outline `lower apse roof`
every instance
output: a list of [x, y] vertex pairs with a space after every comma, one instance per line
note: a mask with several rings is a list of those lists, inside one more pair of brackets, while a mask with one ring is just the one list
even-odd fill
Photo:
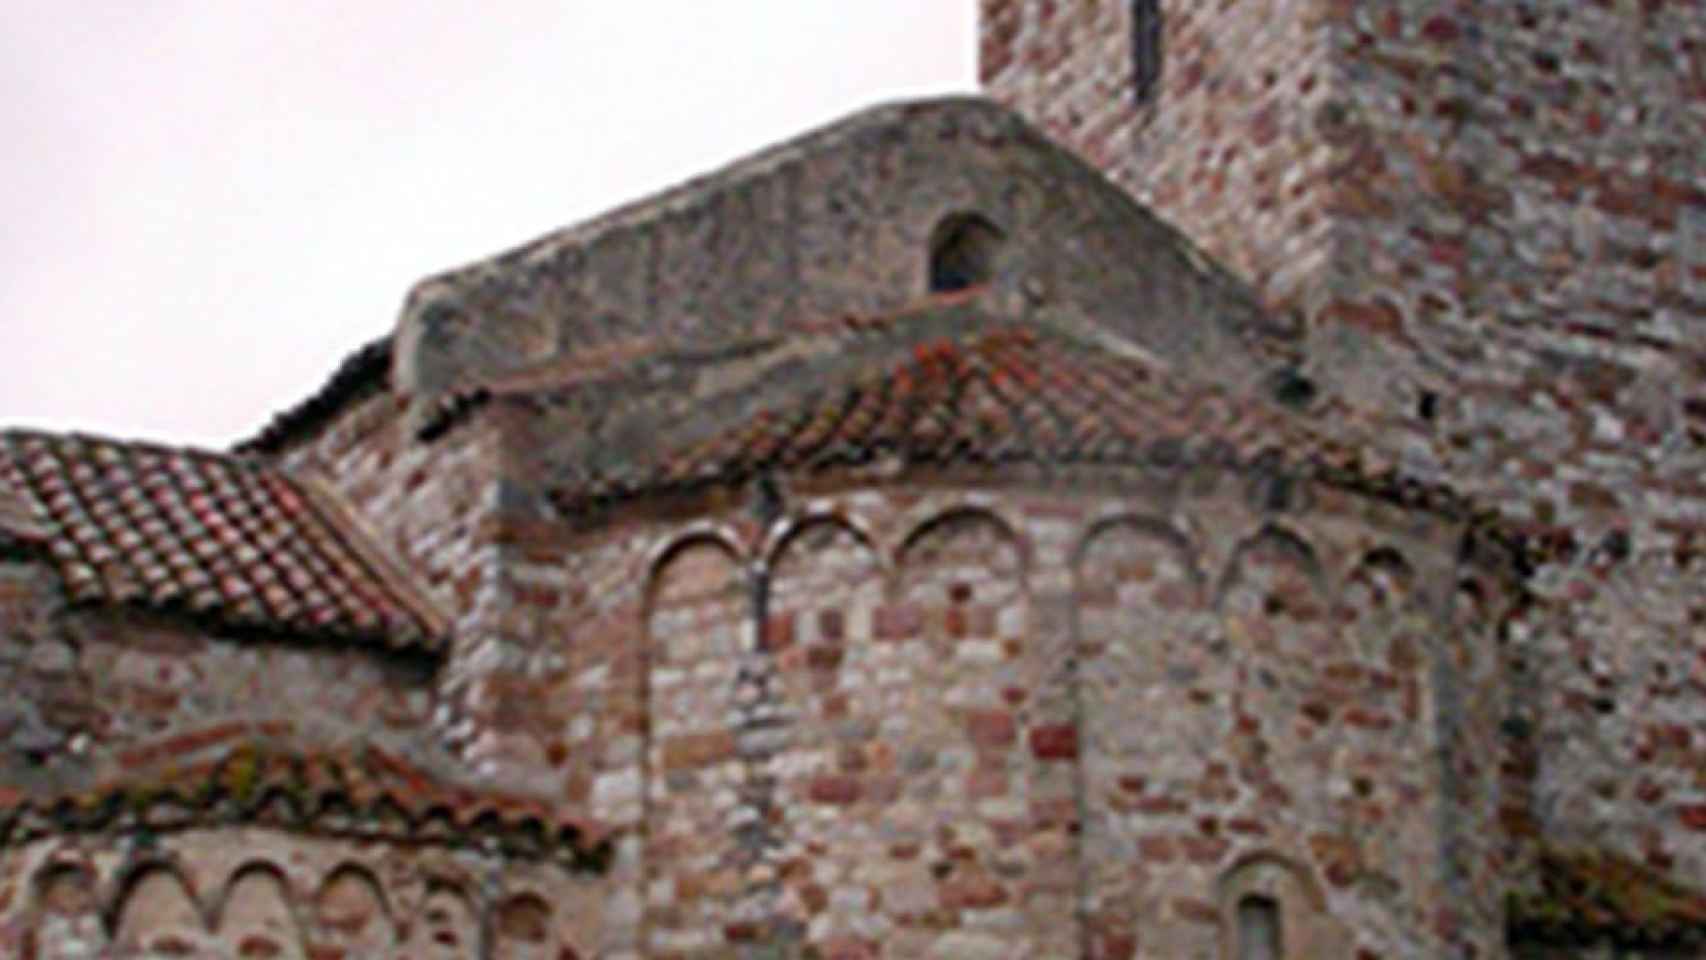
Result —
[[437, 773], [408, 759], [402, 752], [360, 739], [331, 743], [296, 738], [287, 722], [246, 729], [231, 725], [177, 734], [158, 743], [134, 747], [120, 756], [123, 772], [72, 789], [32, 790], [0, 783], [0, 850], [67, 833], [154, 833], [236, 825], [252, 825], [391, 843], [474, 848], [527, 860], [557, 860], [588, 867], [604, 856], [604, 828], [564, 810], [561, 805]]

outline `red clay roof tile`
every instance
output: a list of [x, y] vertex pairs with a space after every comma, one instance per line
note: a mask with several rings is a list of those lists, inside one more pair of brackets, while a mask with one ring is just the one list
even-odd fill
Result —
[[1450, 512], [1468, 512], [1468, 505], [1445, 488], [1425, 488], [1409, 483], [1358, 445], [1336, 438], [1260, 398], [1236, 394], [1222, 385], [1183, 379], [1138, 351], [1044, 322], [983, 322], [953, 334], [906, 342], [905, 320], [886, 327], [897, 346], [850, 367], [843, 363], [817, 383], [706, 436], [617, 460], [577, 464], [577, 477], [554, 492], [559, 505], [572, 513], [615, 499], [740, 481], [768, 470], [824, 470], [892, 459], [931, 467], [1012, 462], [1051, 465], [1212, 462], [1229, 466], [1261, 464]]
[[277, 470], [235, 456], [78, 436], [17, 431], [0, 434], [0, 496], [7, 490], [39, 517], [40, 536], [73, 601], [130, 605], [205, 617], [217, 625], [374, 642], [392, 648], [440, 649], [444, 640], [435, 619], [398, 576], [377, 563], [358, 530], [291, 477]]

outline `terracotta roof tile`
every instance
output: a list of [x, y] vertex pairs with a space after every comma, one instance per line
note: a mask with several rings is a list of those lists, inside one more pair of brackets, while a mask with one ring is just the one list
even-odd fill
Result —
[[368, 641], [395, 648], [440, 649], [443, 635], [433, 614], [394, 573], [388, 572], [359, 533], [321, 495], [278, 470], [233, 456], [71, 435], [9, 432], [0, 434], [0, 493], [9, 488], [37, 515], [47, 550], [74, 602], [121, 604], [195, 615], [218, 625]]
[[1548, 849], [1540, 853], [1538, 890], [1512, 896], [1507, 908], [1512, 943], [1600, 943], [1606, 940], [1623, 947], [1666, 947], [1706, 944], [1706, 895], [1667, 878], [1651, 868], [1602, 850], [1565, 851]]
[[128, 763], [152, 760], [121, 776], [75, 790], [40, 795], [18, 790], [0, 791], [0, 849], [67, 832], [158, 831], [243, 823], [395, 842], [401, 841], [496, 850], [520, 859], [555, 859], [583, 863], [603, 856], [601, 829], [537, 799], [480, 788], [437, 775], [373, 743], [301, 747], [262, 737], [226, 737], [223, 732], [206, 743], [137, 752]]
[[15, 486], [0, 473], [0, 544], [40, 544], [47, 539], [49, 528], [33, 496], [29, 495], [28, 491]]
[[904, 323], [887, 329], [897, 342], [855, 365], [834, 367], [816, 383], [748, 415], [732, 426], [621, 460], [592, 458], [577, 466], [577, 479], [554, 492], [559, 505], [572, 514], [627, 497], [735, 483], [767, 471], [816, 471], [893, 461], [932, 467], [1009, 463], [1056, 465], [1209, 463], [1284, 471], [1466, 517], [1471, 507], [1447, 488], [1411, 483], [1370, 448], [1317, 431], [1308, 422], [1262, 399], [1180, 377], [1136, 349], [1095, 334], [1035, 321], [988, 323], [907, 343]]

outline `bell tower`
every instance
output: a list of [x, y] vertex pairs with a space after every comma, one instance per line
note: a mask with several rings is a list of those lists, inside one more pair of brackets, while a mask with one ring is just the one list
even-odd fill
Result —
[[[1641, 759], [1617, 724], [1679, 705], [1636, 696], [1594, 715], [1571, 702], [1574, 688], [1642, 689], [1646, 671], [1688, 672], [1669, 652], [1692, 650], [1706, 596], [1698, 573], [1706, 506], [1706, 248], [1706, 4], [1685, 0], [982, 0], [980, 74], [985, 91], [1088, 160], [1252, 285], [1268, 305], [1303, 324], [1302, 377], [1317, 388], [1305, 411], [1333, 430], [1363, 426], [1410, 477], [1447, 482], [1539, 543], [1557, 545], [1530, 583], [1557, 611], [1509, 627], [1495, 673], [1478, 679], [1442, 661], [1442, 684], [1509, 688], [1511, 708], [1496, 738], [1442, 758], [1446, 816], [1461, 827], [1445, 886], [1470, 913], [1433, 918], [1439, 928], [1498, 930], [1494, 890], [1521, 880], [1536, 841], [1558, 836], [1600, 838], [1608, 852], [1692, 878], [1706, 873], [1706, 842], [1629, 787]], [[1497, 789], [1464, 787], [1494, 756], [1502, 757]], [[1706, 806], [1706, 788], [1691, 782], [1665, 802]], [[1705, 697], [1688, 700], [1691, 722], [1706, 714]], [[1687, 643], [1664, 624], [1691, 622]]]
[[[1543, 473], [1579, 454], [1578, 424], [1555, 407], [1536, 412], [1533, 391], [1541, 385], [1634, 430], [1607, 428], [1612, 445], [1681, 433], [1685, 402], [1705, 376], [1698, 336], [1706, 314], [1706, 6], [1672, 0], [981, 0], [980, 78], [986, 92], [1086, 158], [1255, 287], [1267, 304], [1306, 324], [1308, 373], [1323, 391], [1377, 417], [1388, 436], [1401, 435], [1412, 471], [1450, 470], [1460, 486], [1502, 499], [1527, 495], [1524, 511], [1556, 516], [1507, 463], [1536, 457]], [[1521, 442], [1501, 447], [1513, 419], [1534, 423]]]
[[1323, 0], [1204, 3], [1193, 0], [982, 0], [980, 79], [988, 95], [1027, 116], [1057, 141], [1074, 149], [1259, 289], [1271, 306], [1298, 306], [1308, 278], [1322, 270], [1330, 248], [1326, 202], [1332, 152], [1320, 133], [1332, 61]]

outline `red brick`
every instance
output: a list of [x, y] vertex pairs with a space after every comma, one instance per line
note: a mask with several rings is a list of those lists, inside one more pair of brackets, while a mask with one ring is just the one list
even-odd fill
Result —
[[809, 786], [808, 797], [814, 803], [837, 805], [846, 805], [858, 802], [861, 795], [861, 786], [858, 778], [845, 775], [821, 775], [812, 779]]
[[991, 711], [983, 710], [970, 712], [966, 718], [966, 727], [968, 735], [976, 746], [987, 748], [1000, 748], [1010, 746], [1016, 741], [1017, 727], [1013, 715], [1004, 711]]
[[1041, 760], [1069, 760], [1078, 757], [1077, 729], [1070, 725], [1037, 726], [1030, 731], [1029, 741], [1033, 755]]

